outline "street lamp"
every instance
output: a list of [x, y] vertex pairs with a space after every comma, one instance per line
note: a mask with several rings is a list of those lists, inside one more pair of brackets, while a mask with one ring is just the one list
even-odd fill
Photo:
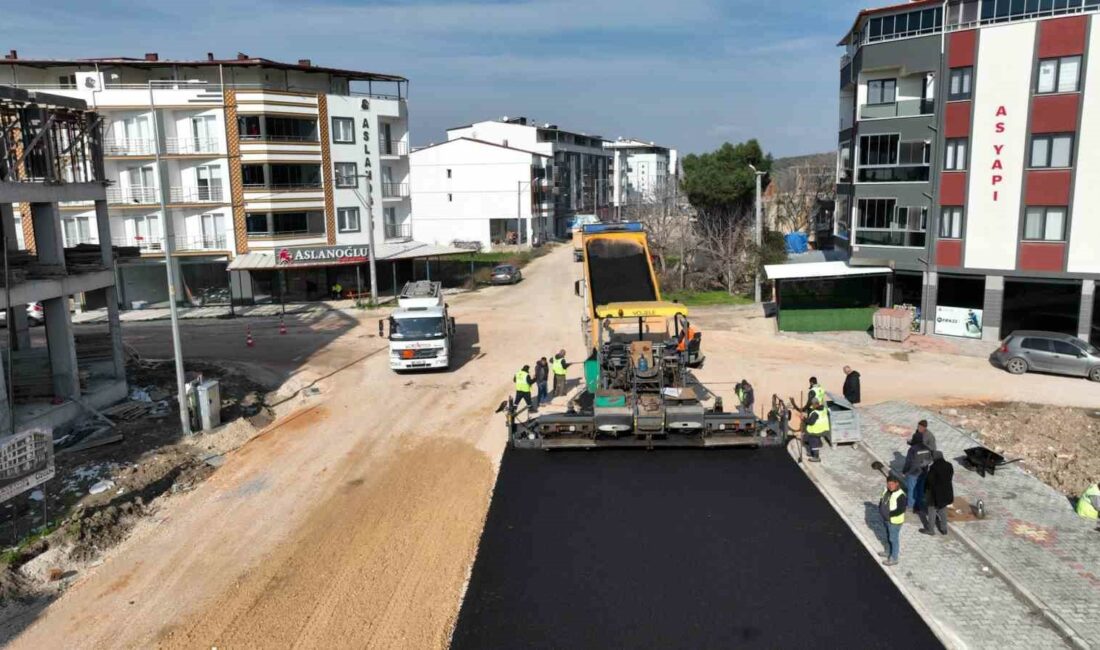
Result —
[[[757, 246], [758, 256], [762, 248], [763, 229], [762, 210], [761, 178], [766, 172], [760, 171], [750, 163], [748, 165], [755, 175], [755, 218], [754, 241]], [[762, 300], [760, 266], [757, 262], [755, 271], [754, 290], [754, 301], [759, 304]]]

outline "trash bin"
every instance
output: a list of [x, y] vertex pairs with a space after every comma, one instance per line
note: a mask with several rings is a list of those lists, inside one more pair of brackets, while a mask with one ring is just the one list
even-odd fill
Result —
[[855, 443], [861, 441], [860, 419], [859, 414], [854, 405], [843, 397], [827, 392], [827, 403], [829, 411], [830, 430], [826, 437], [831, 447], [841, 444]]

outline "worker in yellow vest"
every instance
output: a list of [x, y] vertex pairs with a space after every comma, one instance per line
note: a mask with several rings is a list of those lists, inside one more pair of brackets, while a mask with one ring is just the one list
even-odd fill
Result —
[[815, 397], [810, 400], [810, 409], [804, 420], [804, 441], [809, 452], [809, 462], [820, 462], [819, 451], [822, 445], [822, 436], [830, 430], [828, 409], [820, 402]]
[[816, 399], [819, 404], [825, 405], [827, 401], [826, 393], [824, 388], [820, 386], [816, 377], [809, 377], [809, 390], [806, 403], [803, 410], [809, 410], [811, 402]]
[[1076, 513], [1082, 517], [1095, 520], [1100, 518], [1100, 484], [1093, 482], [1079, 498], [1076, 505]]
[[883, 565], [892, 566], [898, 564], [899, 554], [900, 532], [905, 519], [905, 514], [908, 503], [906, 493], [900, 488], [900, 479], [891, 472], [887, 478], [886, 488], [881, 495], [879, 503], [879, 512], [884, 522], [886, 529], [886, 551], [879, 555], [884, 558]]
[[561, 349], [551, 360], [551, 369], [553, 376], [553, 397], [565, 396], [566, 392], [566, 370], [570, 364], [565, 359], [565, 350]]
[[537, 411], [537, 406], [533, 403], [531, 395], [531, 387], [532, 379], [529, 373], [530, 369], [530, 365], [524, 365], [520, 371], [517, 371], [514, 377], [515, 393], [514, 403], [518, 406], [521, 401], [526, 402], [529, 411]]

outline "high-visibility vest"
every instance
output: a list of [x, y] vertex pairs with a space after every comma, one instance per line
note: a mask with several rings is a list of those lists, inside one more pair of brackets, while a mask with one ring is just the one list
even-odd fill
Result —
[[826, 399], [827, 399], [825, 390], [819, 385], [815, 383], [810, 389], [810, 393], [812, 397], [816, 398], [820, 405], [825, 406], [826, 404]]
[[1100, 485], [1093, 483], [1079, 498], [1076, 505], [1076, 510], [1077, 514], [1083, 517], [1091, 519], [1096, 519], [1100, 518], [1100, 513], [1092, 504], [1091, 497], [1100, 495]]
[[683, 333], [683, 337], [677, 342], [677, 351], [681, 352], [686, 351], [687, 346], [694, 337], [695, 331], [692, 326], [689, 325]]
[[527, 371], [521, 370], [515, 374], [515, 388], [517, 392], [531, 392], [531, 387], [529, 381], [529, 376]]
[[739, 387], [735, 391], [736, 396], [740, 404], [745, 405], [745, 392], [743, 388]]
[[564, 360], [564, 358], [560, 358], [556, 356], [551, 359], [551, 367], [553, 374], [558, 375], [566, 375], [566, 370]]
[[[889, 492], [885, 488], [882, 495], [882, 499], [888, 499], [888, 504], [889, 512], [892, 512], [898, 509], [898, 501], [900, 497], [904, 492], [900, 489], [893, 492]], [[889, 523], [899, 525], [904, 523], [905, 515], [903, 511], [901, 514], [889, 517]]]
[[807, 434], [820, 436], [824, 433], [829, 430], [829, 419], [828, 410], [825, 408], [820, 408], [814, 411], [814, 412], [818, 414], [818, 418], [814, 423], [807, 425], [806, 430]]

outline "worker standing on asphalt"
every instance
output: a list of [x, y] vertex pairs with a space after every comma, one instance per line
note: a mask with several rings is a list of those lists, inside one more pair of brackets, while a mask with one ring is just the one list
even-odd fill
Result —
[[926, 508], [919, 514], [923, 525], [921, 532], [928, 535], [934, 535], [937, 529], [941, 534], [946, 535], [948, 530], [947, 508], [954, 502], [953, 479], [954, 468], [952, 464], [945, 459], [941, 451], [933, 451], [933, 461], [927, 473], [925, 488]]
[[553, 393], [554, 397], [564, 396], [566, 393], [566, 370], [570, 364], [565, 359], [565, 351], [563, 348], [553, 357], [550, 363], [550, 367], [553, 373]]
[[807, 396], [806, 404], [803, 410], [810, 410], [812, 401], [816, 399], [819, 404], [824, 405], [828, 402], [824, 388], [819, 385], [816, 377], [809, 377], [809, 392]]
[[861, 398], [860, 373], [854, 370], [849, 366], [844, 366], [843, 370], [846, 375], [842, 391], [845, 399], [853, 405], [859, 404]]
[[1076, 505], [1076, 513], [1082, 517], [1095, 520], [1100, 518], [1100, 484], [1093, 482], [1079, 498]]
[[735, 385], [735, 394], [738, 399], [740, 407], [752, 414], [754, 407], [754, 393], [753, 388], [747, 380], [743, 379]]
[[904, 476], [907, 493], [914, 512], [918, 512], [924, 505], [923, 493], [928, 469], [933, 461], [932, 451], [923, 443], [923, 434], [918, 430], [910, 441], [902, 472]]
[[900, 532], [904, 522], [907, 505], [907, 495], [900, 487], [900, 479], [892, 473], [887, 477], [886, 488], [883, 492], [879, 502], [879, 512], [883, 519], [886, 529], [886, 552], [879, 555], [886, 558], [882, 563], [887, 566], [898, 565], [900, 545]]
[[538, 394], [536, 400], [536, 404], [541, 406], [543, 404], [550, 401], [551, 397], [548, 390], [549, 364], [546, 357], [542, 357], [536, 362], [534, 378], [538, 390]]
[[521, 370], [516, 373], [514, 377], [515, 391], [515, 397], [514, 401], [517, 406], [521, 401], [526, 402], [529, 411], [533, 412], [537, 411], [537, 404], [532, 402], [531, 391], [531, 385], [532, 379], [529, 373], [530, 369], [530, 365], [524, 365]]
[[819, 451], [822, 445], [822, 436], [830, 430], [828, 410], [815, 398], [811, 398], [810, 409], [804, 420], [805, 443], [809, 452], [809, 462], [820, 462]]

